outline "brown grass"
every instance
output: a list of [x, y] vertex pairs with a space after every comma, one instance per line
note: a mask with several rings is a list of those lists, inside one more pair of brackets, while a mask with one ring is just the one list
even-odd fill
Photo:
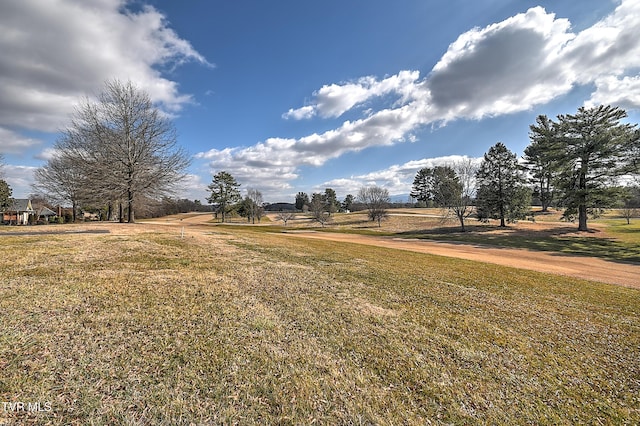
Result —
[[22, 413], [0, 412], [0, 424], [311, 424], [577, 424], [632, 424], [640, 422], [640, 291], [485, 264], [394, 250], [321, 241], [294, 240], [282, 236], [237, 229], [188, 230], [183, 240], [177, 228], [113, 225], [109, 235], [0, 236], [4, 254], [0, 262], [0, 401], [51, 402], [52, 412]]

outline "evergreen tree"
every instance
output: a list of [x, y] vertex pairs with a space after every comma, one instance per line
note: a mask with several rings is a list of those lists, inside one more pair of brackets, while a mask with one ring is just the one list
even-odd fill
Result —
[[618, 107], [606, 106], [598, 106], [591, 108], [580, 107], [575, 115], [559, 115], [557, 125], [558, 132], [554, 140], [557, 145], [555, 161], [560, 170], [559, 177], [559, 186], [563, 193], [563, 202], [566, 207], [565, 216], [578, 214], [579, 231], [587, 231], [588, 214], [603, 208], [613, 206], [619, 195], [619, 191], [614, 182], [615, 178], [633, 171], [634, 161], [640, 145], [640, 139], [635, 125], [620, 123], [627, 116], [626, 112]]
[[450, 208], [454, 203], [456, 199], [460, 197], [462, 190], [461, 184], [453, 168], [449, 166], [438, 166], [433, 169], [432, 174], [433, 187], [432, 189], [433, 199], [435, 204], [440, 207]]
[[222, 222], [225, 222], [226, 214], [227, 211], [231, 205], [241, 200], [239, 188], [240, 185], [231, 174], [225, 171], [222, 171], [213, 176], [212, 182], [208, 187], [208, 188], [212, 195], [208, 198], [208, 202], [217, 206], [222, 215]]
[[0, 180], [0, 213], [11, 207], [13, 202], [12, 197], [12, 190], [5, 180]]
[[421, 168], [417, 173], [414, 179], [411, 194], [410, 192], [411, 197], [417, 200], [422, 203], [426, 206], [432, 198], [433, 186], [433, 170], [430, 168]]
[[340, 204], [337, 199], [337, 196], [335, 190], [331, 188], [326, 188], [325, 190], [324, 197], [326, 205], [325, 210], [331, 215], [339, 210]]
[[347, 194], [342, 204], [342, 207], [344, 211], [351, 211], [354, 203], [355, 201], [355, 197], [351, 194]]
[[525, 185], [525, 180], [515, 154], [508, 150], [504, 144], [498, 141], [485, 155], [476, 176], [478, 188], [477, 197], [477, 210], [478, 218], [482, 220], [491, 219], [500, 219], [500, 226], [505, 227], [507, 222], [511, 222], [525, 217], [529, 209], [530, 195], [529, 189]]
[[295, 205], [296, 209], [301, 211], [303, 210], [305, 205], [309, 206], [309, 197], [306, 193], [302, 192], [298, 192], [295, 199]]
[[557, 142], [557, 125], [545, 115], [539, 115], [536, 120], [536, 124], [530, 126], [530, 131], [529, 136], [531, 143], [524, 149], [524, 159], [530, 171], [530, 181], [533, 185], [533, 196], [539, 199], [542, 207], [542, 212], [547, 212], [554, 201], [556, 195], [554, 185], [556, 181], [559, 170], [556, 159], [561, 148]]

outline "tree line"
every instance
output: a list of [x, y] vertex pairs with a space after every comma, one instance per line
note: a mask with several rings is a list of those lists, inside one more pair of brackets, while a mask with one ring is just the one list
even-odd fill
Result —
[[[611, 106], [598, 106], [592, 108], [580, 107], [576, 114], [559, 115], [555, 121], [541, 114], [529, 128], [530, 144], [526, 147], [522, 161], [502, 143], [498, 142], [487, 151], [479, 164], [469, 159], [446, 165], [420, 169], [414, 179], [410, 196], [421, 205], [442, 207], [457, 219], [464, 232], [467, 218], [474, 216], [481, 221], [498, 220], [501, 227], [531, 215], [532, 199], [537, 202], [545, 213], [552, 206], [562, 209], [565, 220], [578, 221], [578, 231], [588, 231], [588, 219], [598, 215], [604, 208], [621, 207], [627, 220], [640, 209], [640, 190], [638, 186], [620, 185], [619, 178], [637, 176], [640, 171], [640, 131], [636, 125], [622, 122], [627, 115], [623, 109]], [[341, 203], [332, 187], [310, 195], [304, 192], [297, 192], [294, 205], [296, 210], [308, 212], [322, 226], [331, 221], [333, 214], [339, 211], [368, 210], [369, 219], [380, 224], [388, 215], [387, 210], [391, 204], [388, 190], [377, 186], [361, 187], [356, 196], [348, 194]], [[246, 199], [240, 198], [239, 185], [228, 172], [219, 172], [208, 189], [213, 193], [209, 200], [221, 212], [223, 222], [231, 207], [254, 219], [263, 197], [255, 190], [249, 190]]]
[[464, 231], [464, 219], [473, 213], [481, 220], [498, 219], [502, 227], [511, 222], [524, 218], [529, 214], [532, 198], [538, 200], [544, 213], [552, 206], [564, 209], [563, 217], [568, 220], [577, 219], [579, 231], [588, 231], [588, 218], [597, 215], [605, 208], [622, 207], [627, 219], [640, 205], [638, 186], [620, 185], [619, 178], [637, 176], [640, 170], [640, 131], [636, 125], [622, 122], [627, 115], [623, 109], [611, 106], [599, 106], [591, 108], [580, 107], [576, 114], [559, 115], [555, 121], [544, 115], [538, 116], [529, 133], [530, 143], [524, 151], [523, 163], [500, 141], [490, 148], [475, 171], [469, 162], [421, 169], [414, 178], [412, 195], [421, 202], [447, 208], [455, 212]]
[[[579, 231], [588, 231], [588, 219], [608, 207], [623, 207], [628, 218], [640, 208], [638, 186], [620, 185], [619, 178], [639, 175], [640, 167], [640, 131], [636, 125], [623, 122], [628, 115], [623, 109], [611, 106], [599, 106], [591, 108], [582, 107], [574, 114], [562, 114], [553, 119], [541, 114], [529, 128], [530, 144], [526, 147], [522, 161], [500, 141], [486, 152], [480, 164], [466, 160], [447, 165], [420, 169], [414, 179], [410, 196], [420, 204], [441, 207], [457, 218], [463, 231], [467, 219], [473, 215], [480, 220], [498, 219], [502, 225], [527, 217], [533, 199], [546, 211], [552, 206], [563, 209], [566, 220], [577, 220]], [[55, 142], [53, 156], [35, 172], [33, 188], [52, 202], [71, 204], [74, 222], [79, 207], [96, 212], [102, 219], [135, 222], [136, 212], [145, 216], [176, 213], [188, 208], [202, 212], [212, 208], [224, 221], [232, 210], [254, 222], [264, 215], [264, 200], [260, 190], [249, 188], [244, 198], [240, 194], [239, 185], [227, 171], [217, 172], [208, 188], [212, 207], [172, 197], [190, 162], [188, 155], [177, 145], [175, 129], [170, 119], [153, 105], [149, 96], [131, 83], [114, 80], [105, 83], [104, 91], [93, 102], [87, 99], [80, 103], [71, 117], [70, 124]], [[297, 211], [308, 211], [323, 227], [337, 211], [367, 210], [371, 220], [380, 222], [386, 218], [390, 200], [388, 190], [379, 186], [362, 187], [355, 195], [349, 194], [339, 202], [335, 190], [328, 188], [323, 192], [309, 194], [298, 192], [294, 204]], [[0, 208], [5, 209], [11, 205], [11, 187], [0, 178]]]
[[[387, 209], [390, 203], [389, 190], [376, 186], [361, 188], [356, 196], [349, 194], [340, 202], [334, 189], [326, 188], [324, 192], [314, 193], [310, 196], [304, 192], [297, 192], [294, 204], [280, 206], [282, 210], [277, 213], [277, 218], [286, 224], [298, 212], [309, 213], [314, 220], [324, 226], [331, 221], [334, 212], [367, 209], [371, 220], [377, 221], [379, 225], [383, 219], [387, 217]], [[243, 199], [239, 189], [241, 185], [229, 172], [221, 171], [214, 175], [208, 189], [211, 194], [207, 201], [213, 205], [216, 216], [220, 216], [222, 222], [225, 222], [229, 214], [236, 213], [253, 223], [261, 218], [267, 205], [263, 201], [262, 193], [254, 188], [247, 189], [247, 194]]]

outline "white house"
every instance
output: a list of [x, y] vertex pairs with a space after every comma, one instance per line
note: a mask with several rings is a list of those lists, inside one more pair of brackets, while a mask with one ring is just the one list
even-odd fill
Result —
[[35, 213], [32, 207], [31, 200], [27, 199], [13, 199], [13, 204], [7, 209], [3, 213], [3, 222], [7, 222], [10, 224], [25, 225], [29, 223], [29, 217]]

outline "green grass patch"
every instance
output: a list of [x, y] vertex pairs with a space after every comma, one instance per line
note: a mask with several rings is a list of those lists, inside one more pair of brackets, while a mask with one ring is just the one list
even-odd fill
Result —
[[436, 230], [423, 233], [405, 232], [398, 235], [407, 238], [429, 239], [440, 241], [447, 241], [525, 249], [541, 251], [548, 251], [566, 254], [601, 258], [607, 260], [640, 263], [640, 245], [631, 239], [588, 236], [584, 237], [576, 236], [545, 236], [492, 235], [484, 232], [445, 232], [441, 233]]
[[429, 424], [634, 424], [640, 422], [640, 291], [563, 277], [404, 251], [326, 241], [293, 239], [279, 233], [261, 233], [235, 227], [216, 227], [217, 234], [186, 238], [164, 234], [56, 236], [46, 241], [33, 237], [3, 237], [5, 252], [0, 264], [0, 401], [51, 402], [51, 413], [0, 413], [0, 423], [65, 424]]

